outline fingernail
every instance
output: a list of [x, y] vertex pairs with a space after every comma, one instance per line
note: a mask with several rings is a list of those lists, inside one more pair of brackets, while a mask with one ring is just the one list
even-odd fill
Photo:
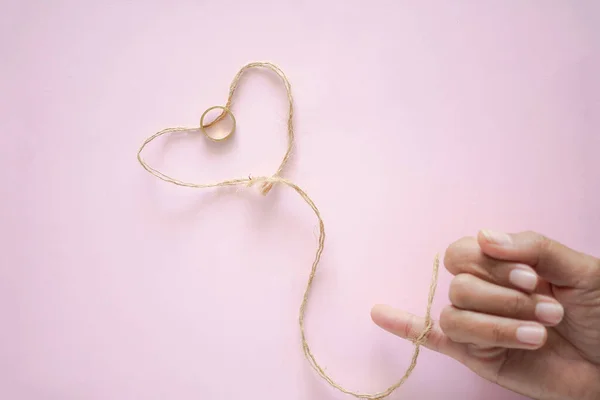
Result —
[[542, 321], [552, 324], [558, 324], [562, 319], [564, 315], [564, 311], [563, 307], [559, 304], [547, 302], [541, 302], [536, 305], [535, 312], [536, 316]]
[[536, 288], [538, 279], [536, 274], [530, 271], [518, 268], [514, 268], [509, 274], [509, 281], [514, 285], [519, 288], [530, 291], [534, 290]]
[[491, 243], [503, 246], [504, 245], [508, 245], [512, 243], [511, 237], [508, 234], [504, 233], [487, 230], [482, 230], [482, 233], [486, 240]]
[[545, 328], [541, 326], [522, 326], [516, 329], [516, 336], [519, 341], [526, 344], [535, 345], [540, 345], [544, 342], [545, 336]]

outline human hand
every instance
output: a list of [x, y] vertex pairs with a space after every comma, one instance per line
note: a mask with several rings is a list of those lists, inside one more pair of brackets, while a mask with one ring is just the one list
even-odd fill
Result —
[[[449, 292], [451, 305], [445, 308], [429, 335], [425, 346], [457, 360], [484, 378], [511, 390], [538, 400], [600, 400], [600, 260], [576, 251], [536, 233], [528, 232], [507, 235], [483, 230], [476, 237], [466, 237], [450, 245], [446, 252], [444, 262], [446, 269], [454, 275]], [[372, 308], [372, 319], [380, 327], [403, 338], [415, 339], [425, 327], [424, 319], [403, 311], [380, 305]]]

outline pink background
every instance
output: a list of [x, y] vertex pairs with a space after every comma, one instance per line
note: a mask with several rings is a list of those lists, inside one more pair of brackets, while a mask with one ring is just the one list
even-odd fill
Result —
[[[402, 375], [413, 347], [373, 326], [368, 313], [373, 303], [384, 302], [423, 314], [432, 258], [452, 241], [486, 227], [509, 230], [534, 229], [595, 255], [600, 254], [600, 53], [600, 5], [594, 1], [299, 1], [44, 1], [2, 0], [0, 4], [0, 177], [2, 181], [0, 291], [0, 399], [113, 399], [344, 399], [315, 375], [302, 355], [296, 316], [316, 244], [316, 219], [292, 190], [277, 186], [266, 199], [253, 190], [198, 191], [168, 185], [147, 174], [136, 162], [136, 152], [143, 139], [166, 126], [196, 125], [204, 108], [224, 103], [230, 81], [242, 64], [265, 59], [279, 64], [291, 79], [296, 103], [297, 150], [285, 175], [305, 188], [322, 210], [329, 237], [307, 316], [308, 337], [320, 362], [343, 385], [361, 391], [381, 390]], [[179, 178], [200, 182], [273, 173], [285, 149], [285, 92], [271, 74], [251, 73], [243, 82], [233, 108], [239, 124], [235, 140], [222, 146], [209, 143], [198, 134], [179, 135], [154, 144], [146, 154], [148, 161]], [[518, 399], [522, 398], [488, 383], [450, 359], [425, 350], [413, 376], [392, 399]], [[443, 271], [434, 315], [447, 303], [449, 274]]]

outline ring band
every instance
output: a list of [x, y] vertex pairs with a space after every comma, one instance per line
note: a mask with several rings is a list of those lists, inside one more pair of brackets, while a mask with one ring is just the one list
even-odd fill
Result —
[[[221, 141], [225, 140], [231, 136], [234, 132], [236, 127], [236, 121], [234, 116], [232, 112], [227, 108], [223, 106], [213, 106], [204, 111], [200, 119], [200, 126], [201, 130], [205, 136], [211, 140], [216, 141]], [[229, 115], [232, 119], [233, 125], [230, 131], [224, 136], [220, 138], [216, 138], [211, 136], [207, 133], [205, 128], [209, 127], [219, 121], [223, 119], [225, 115]], [[220, 115], [213, 121], [208, 124], [204, 125], [204, 120], [208, 112], [216, 109], [221, 109], [222, 111]]]

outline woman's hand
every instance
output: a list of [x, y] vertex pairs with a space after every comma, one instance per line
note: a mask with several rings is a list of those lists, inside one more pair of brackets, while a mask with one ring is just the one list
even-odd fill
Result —
[[[456, 242], [447, 249], [444, 261], [446, 269], [455, 276], [450, 287], [450, 300], [452, 304], [443, 310], [439, 321], [431, 332], [425, 346], [457, 360], [481, 376], [515, 392], [540, 400], [600, 400], [600, 260], [578, 252], [538, 234], [530, 232], [510, 234], [483, 231], [476, 237], [467, 237]], [[372, 311], [373, 321], [385, 330], [407, 339], [416, 338], [424, 327], [424, 319], [387, 306], [375, 306]]]

